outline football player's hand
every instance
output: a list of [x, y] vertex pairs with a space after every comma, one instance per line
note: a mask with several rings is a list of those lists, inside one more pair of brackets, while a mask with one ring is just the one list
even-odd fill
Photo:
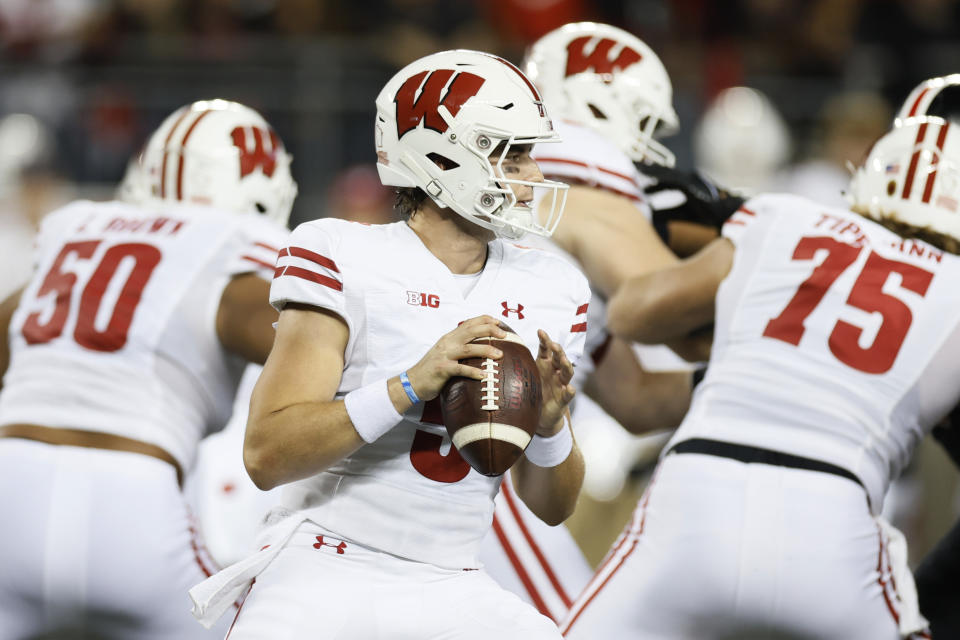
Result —
[[562, 425], [561, 420], [568, 406], [575, 394], [575, 390], [570, 383], [574, 372], [574, 367], [559, 344], [551, 340], [545, 331], [537, 330], [540, 342], [536, 362], [540, 374], [543, 391], [543, 401], [537, 433], [542, 436], [547, 437], [557, 432]]
[[504, 338], [507, 334], [499, 325], [498, 321], [490, 316], [483, 315], [463, 322], [455, 329], [441, 337], [416, 365], [407, 370], [408, 377], [413, 388], [420, 400], [427, 401], [437, 397], [447, 380], [455, 375], [483, 381], [485, 374], [481, 369], [460, 363], [457, 360], [476, 357], [499, 359], [504, 354], [499, 349], [484, 343], [470, 344], [473, 339], [485, 337]]
[[[675, 220], [680, 220], [720, 229], [725, 221], [744, 203], [744, 198], [717, 186], [697, 171], [690, 172], [654, 164], [643, 164], [638, 167], [642, 173], [657, 181], [644, 189], [653, 210], [655, 221], [663, 223]], [[685, 199], [679, 204], [657, 206], [658, 195], [669, 191], [679, 191]]]

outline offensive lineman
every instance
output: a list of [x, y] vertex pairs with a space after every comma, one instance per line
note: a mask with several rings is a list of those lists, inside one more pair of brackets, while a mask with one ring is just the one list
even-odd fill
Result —
[[611, 302], [610, 319], [614, 332], [644, 341], [664, 340], [715, 320], [715, 339], [709, 367], [683, 424], [673, 438], [633, 522], [609, 554], [605, 566], [576, 602], [564, 627], [568, 638], [624, 637], [691, 638], [735, 637], [747, 633], [786, 633], [802, 637], [876, 640], [924, 636], [926, 622], [919, 614], [902, 536], [877, 517], [888, 485], [906, 464], [916, 444], [960, 399], [960, 302], [954, 288], [960, 272], [960, 228], [956, 221], [960, 149], [955, 126], [935, 116], [905, 119], [876, 143], [851, 182], [852, 211], [825, 207], [793, 195], [762, 195], [747, 202], [725, 225], [722, 238], [680, 265], [632, 282]]
[[[960, 525], [956, 524], [917, 565], [914, 573], [921, 612], [930, 622], [931, 633], [937, 637], [960, 637], [960, 613], [955, 605], [960, 595], [958, 578], [960, 574]], [[902, 122], [909, 118], [927, 116], [936, 116], [955, 123], [960, 122], [960, 73], [926, 79], [914, 88], [900, 107], [896, 122]], [[933, 430], [932, 434], [944, 447], [956, 466], [960, 469], [960, 412], [955, 408], [948, 421]]]
[[[551, 239], [532, 238], [524, 242], [560, 253], [585, 272], [594, 290], [590, 305], [585, 351], [572, 384], [583, 389], [626, 429], [635, 434], [678, 426], [690, 402], [691, 375], [687, 364], [674, 371], [650, 372], [645, 370], [628, 341], [610, 338], [605, 329], [605, 300], [630, 278], [675, 263], [677, 259], [657, 235], [644, 191], [655, 182], [639, 173], [633, 162], [662, 165], [661, 177], [673, 163], [673, 155], [653, 135], [666, 135], [678, 128], [669, 76], [653, 50], [628, 32], [604, 23], [570, 23], [543, 36], [530, 47], [522, 67], [543, 95], [563, 141], [534, 148], [533, 156], [547, 177], [570, 184], [564, 215]], [[556, 620], [562, 619], [576, 594], [584, 587], [593, 573], [566, 527], [546, 527], [511, 497], [507, 486], [498, 497], [493, 529], [484, 541], [481, 558], [499, 584], [523, 596]]]
[[605, 330], [605, 302], [628, 279], [675, 263], [677, 259], [656, 232], [644, 190], [654, 182], [637, 171], [634, 162], [673, 167], [673, 154], [654, 137], [671, 134], [678, 127], [669, 76], [655, 53], [638, 38], [618, 28], [600, 23], [570, 23], [543, 36], [529, 48], [523, 67], [543, 94], [549, 108], [559, 116], [556, 126], [563, 142], [536, 148], [533, 155], [547, 177], [571, 184], [564, 217], [550, 241], [583, 269], [596, 293], [590, 311], [592, 320], [586, 341], [594, 355], [577, 373], [594, 400], [631, 433], [678, 426], [689, 403], [690, 372], [646, 373], [639, 364], [629, 342], [609, 338]]
[[178, 485], [192, 466], [198, 441], [211, 429], [225, 424], [245, 361], [264, 362], [271, 347], [276, 314], [267, 303], [276, 252], [287, 243], [285, 224], [297, 189], [289, 170], [290, 158], [276, 134], [258, 113], [238, 103], [217, 100], [192, 103], [171, 114], [149, 140], [138, 169], [120, 192], [133, 201], [75, 202], [46, 217], [38, 238], [38, 268], [15, 304], [8, 300], [0, 323], [9, 337], [10, 356], [0, 395], [0, 505], [5, 517], [0, 563], [0, 628], [5, 639], [76, 635], [123, 639], [215, 638], [190, 617], [186, 589], [211, 571], [194, 532]]
[[[435, 400], [447, 378], [458, 375], [481, 379], [482, 372], [456, 362], [467, 355], [501, 356], [493, 347], [469, 342], [481, 336], [504, 336], [493, 316], [512, 308], [508, 323], [537, 355], [544, 386], [544, 406], [535, 438], [513, 471], [517, 494], [543, 521], [558, 525], [572, 512], [582, 479], [583, 463], [564, 415], [572, 395], [572, 362], [582, 350], [589, 290], [583, 275], [555, 256], [505, 242], [528, 232], [549, 234], [562, 211], [563, 184], [544, 181], [530, 155], [530, 144], [557, 140], [534, 85], [515, 67], [497, 56], [471, 51], [448, 51], [421, 58], [394, 75], [377, 98], [376, 144], [381, 181], [404, 188], [399, 200], [406, 222], [369, 226], [329, 218], [299, 226], [280, 258], [270, 300], [281, 311], [275, 346], [253, 393], [244, 452], [248, 472], [261, 489], [287, 483], [284, 500], [264, 538], [265, 549], [190, 590], [202, 621], [214, 619], [254, 580], [230, 636], [236, 640], [273, 636], [341, 638], [557, 638], [556, 625], [489, 579], [477, 561], [479, 543], [489, 526], [500, 479], [476, 474], [450, 446]], [[538, 189], [552, 191], [554, 209], [541, 225], [530, 205]]]

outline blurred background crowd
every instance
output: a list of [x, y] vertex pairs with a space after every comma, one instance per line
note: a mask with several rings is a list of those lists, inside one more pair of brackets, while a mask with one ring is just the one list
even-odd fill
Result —
[[[889, 125], [894, 109], [921, 79], [960, 71], [960, 3], [951, 0], [315, 0], [0, 0], [0, 256], [2, 296], [18, 286], [29, 274], [30, 239], [40, 216], [59, 204], [78, 197], [109, 199], [129, 160], [163, 117], [179, 106], [200, 98], [226, 97], [255, 107], [273, 124], [295, 158], [293, 172], [300, 189], [290, 224], [329, 214], [369, 222], [390, 220], [392, 197], [378, 182], [373, 164], [374, 96], [400, 66], [431, 51], [460, 47], [486, 50], [519, 62], [528, 43], [570, 20], [597, 20], [620, 26], [639, 36], [658, 53], [672, 79], [681, 132], [666, 140], [681, 168], [699, 168], [722, 184], [746, 190], [788, 190], [838, 205], [848, 176], [845, 163], [857, 163], [870, 145]], [[894, 495], [916, 561], [953, 520], [956, 473], [930, 444], [919, 452], [918, 473]], [[590, 494], [600, 502], [622, 495], [625, 510], [633, 507], [636, 485], [599, 478]], [[642, 472], [655, 447], [611, 443], [609, 451], [632, 452], [621, 466]], [[605, 536], [586, 551], [594, 562], [610, 542]], [[610, 524], [615, 532], [628, 514]]]

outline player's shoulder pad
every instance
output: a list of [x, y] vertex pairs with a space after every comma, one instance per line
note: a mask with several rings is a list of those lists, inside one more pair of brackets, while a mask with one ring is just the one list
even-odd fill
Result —
[[789, 194], [760, 194], [747, 199], [724, 223], [723, 228], [728, 229], [732, 227], [747, 225], [761, 218], [775, 215], [782, 205], [781, 202], [781, 197]]
[[40, 226], [40, 232], [53, 232], [67, 225], [73, 225], [81, 223], [85, 216], [94, 215], [112, 203], [104, 203], [85, 200], [76, 200], [60, 207], [45, 215], [41, 221]]
[[251, 237], [253, 240], [280, 247], [285, 246], [290, 233], [289, 229], [270, 219], [258, 214], [250, 214], [252, 215], [240, 217], [239, 223], [247, 236]]
[[786, 211], [798, 211], [813, 208], [823, 208], [823, 206], [803, 196], [787, 193], [763, 193], [751, 197], [744, 202], [740, 209], [749, 211], [758, 216], [774, 215]]
[[[750, 197], [724, 224], [722, 230], [723, 235], [735, 241], [750, 228], [766, 227], [770, 224], [776, 224], [775, 220], [787, 221], [800, 219], [806, 216], [817, 215], [824, 210], [824, 206], [814, 201], [799, 195], [784, 193], [766, 193]], [[763, 221], [762, 225], [755, 224], [759, 221]]]
[[363, 253], [368, 253], [370, 242], [375, 242], [379, 239], [386, 239], [395, 231], [396, 224], [368, 224], [330, 217], [312, 220], [302, 223], [294, 229], [291, 242], [295, 239], [304, 242], [315, 240], [321, 241], [328, 246], [335, 247], [342, 245], [349, 246], [358, 243], [368, 248]]
[[554, 124], [561, 138], [561, 143], [537, 145], [534, 158], [539, 156], [548, 157], [554, 156], [595, 166], [619, 174], [632, 180], [640, 180], [640, 175], [630, 158], [614, 143], [588, 127], [568, 121], [560, 121]]

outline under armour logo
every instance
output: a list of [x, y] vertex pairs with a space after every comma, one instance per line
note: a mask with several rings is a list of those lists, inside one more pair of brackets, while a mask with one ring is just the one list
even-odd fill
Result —
[[502, 315], [508, 318], [510, 313], [516, 313], [518, 319], [522, 320], [524, 317], [523, 311], [524, 307], [522, 304], [518, 304], [516, 308], [510, 308], [507, 301], [503, 301], [501, 304], [503, 308]]
[[324, 541], [324, 536], [316, 536], [317, 542], [312, 545], [316, 549], [321, 549], [322, 546], [326, 546], [331, 547], [336, 549], [337, 554], [344, 554], [347, 543], [340, 541], [339, 544], [332, 544]]

